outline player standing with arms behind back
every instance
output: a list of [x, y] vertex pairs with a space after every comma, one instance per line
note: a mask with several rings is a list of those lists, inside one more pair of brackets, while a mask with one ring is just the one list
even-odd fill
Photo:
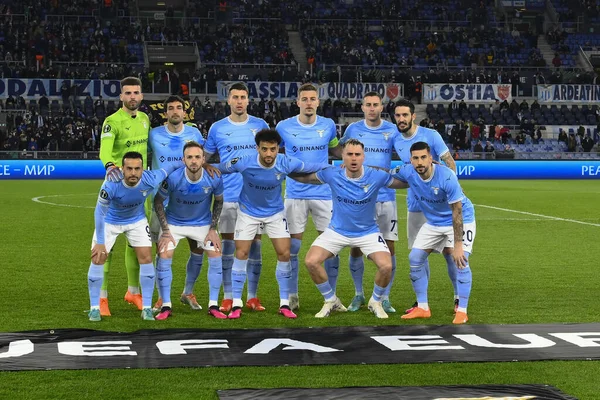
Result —
[[[160, 169], [163, 163], [182, 160], [185, 143], [194, 142], [203, 145], [205, 141], [198, 129], [183, 123], [185, 115], [185, 102], [180, 96], [169, 96], [164, 102], [164, 108], [167, 118], [167, 124], [153, 128], [150, 132], [149, 141], [152, 154], [152, 169]], [[200, 273], [202, 267], [203, 251], [196, 241], [188, 238], [190, 253], [186, 266], [186, 273], [185, 286], [180, 298], [181, 303], [188, 304], [194, 311], [203, 309], [198, 303], [193, 292], [194, 285]], [[153, 213], [150, 223], [154, 243], [158, 243], [158, 237], [160, 226], [156, 213]], [[160, 296], [153, 309], [161, 310], [163, 306]]]
[[[210, 128], [205, 146], [205, 157], [208, 161], [214, 153], [218, 153], [221, 164], [246, 155], [256, 155], [255, 135], [263, 129], [269, 128], [264, 120], [248, 115], [247, 110], [249, 102], [248, 89], [244, 83], [238, 82], [229, 87], [228, 103], [231, 109], [231, 113], [228, 117], [214, 123]], [[222, 257], [224, 297], [220, 309], [224, 313], [231, 311], [233, 302], [232, 291], [232, 270], [235, 249], [234, 236], [236, 221], [238, 214], [238, 202], [243, 180], [241, 175], [237, 173], [223, 175], [224, 193], [224, 205], [219, 221], [219, 228], [222, 238]], [[261, 244], [260, 235], [258, 231], [250, 249], [248, 264], [248, 286], [247, 307], [259, 311], [265, 310], [257, 296], [257, 290], [262, 264]], [[210, 174], [216, 173], [213, 167], [205, 165]]]
[[[415, 122], [416, 117], [414, 104], [407, 100], [401, 100], [396, 103], [394, 111], [394, 115], [397, 126], [401, 134], [397, 136], [395, 147], [396, 151], [402, 162], [406, 164], [410, 163], [411, 158], [410, 149], [413, 144], [417, 142], [426, 142], [430, 147], [430, 153], [433, 160], [438, 162], [443, 161], [447, 167], [456, 173], [456, 164], [448, 148], [444, 142], [441, 136], [437, 131], [419, 126]], [[415, 200], [414, 195], [410, 187], [407, 193], [407, 226], [408, 248], [412, 249], [414, 242], [419, 231], [426, 221], [418, 201]], [[452, 266], [451, 256], [444, 254], [447, 263], [448, 273], [453, 285], [454, 291], [454, 303], [455, 311], [458, 306], [458, 291], [455, 270]], [[429, 277], [430, 271], [428, 259], [425, 259], [424, 269]], [[415, 301], [412, 307], [406, 310], [407, 314], [417, 305]]]
[[[299, 114], [280, 122], [276, 128], [282, 139], [286, 154], [306, 162], [327, 164], [329, 153], [341, 157], [341, 148], [337, 141], [335, 121], [317, 115], [317, 109], [319, 105], [318, 91], [314, 85], [307, 83], [299, 87], [297, 104], [300, 110]], [[327, 185], [317, 186], [304, 184], [293, 180], [286, 180], [285, 208], [291, 239], [290, 261], [292, 270], [289, 301], [291, 310], [299, 309], [298, 285], [299, 275], [299, 266], [298, 255], [310, 212], [318, 234], [321, 234], [327, 227], [331, 218], [332, 209], [331, 190]], [[332, 273], [331, 279], [334, 290], [339, 266], [339, 257], [334, 257], [326, 261], [326, 269]]]
[[[124, 177], [120, 169], [123, 156], [128, 152], [134, 151], [140, 153], [143, 158], [143, 169], [147, 168], [147, 148], [150, 123], [148, 116], [144, 113], [138, 110], [143, 98], [141, 82], [137, 77], [126, 77], [121, 82], [121, 90], [120, 99], [123, 105], [120, 109], [105, 119], [102, 128], [100, 148], [100, 157], [106, 169], [106, 180], [110, 182], [118, 182]], [[140, 268], [134, 249], [126, 243], [125, 254], [125, 264], [127, 272], [128, 289], [125, 295], [126, 301], [137, 306], [140, 311], [142, 307], [142, 296], [140, 292], [139, 272]], [[112, 260], [112, 254], [109, 254], [104, 264], [104, 277], [100, 297], [100, 311], [102, 316], [110, 316], [107, 294], [108, 273]], [[151, 204], [147, 202], [145, 207], [148, 215]]]

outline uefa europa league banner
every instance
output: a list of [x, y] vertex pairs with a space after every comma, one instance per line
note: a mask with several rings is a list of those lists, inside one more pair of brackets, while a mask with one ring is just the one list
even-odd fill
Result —
[[[313, 85], [318, 88], [319, 96], [321, 102], [328, 99], [337, 100], [348, 100], [353, 101], [362, 100], [365, 94], [369, 92], [378, 92], [385, 102], [390, 101], [396, 101], [404, 97], [404, 85], [396, 83], [327, 83]], [[272, 82], [250, 81], [244, 83], [248, 86], [249, 92], [250, 99], [280, 100], [287, 101], [298, 99], [298, 90], [302, 83], [300, 82]], [[238, 81], [217, 81], [217, 93], [219, 101], [227, 99], [228, 95], [229, 86]]]
[[468, 103], [492, 103], [498, 100], [501, 102], [505, 100], [512, 102], [512, 85], [496, 84], [423, 84], [423, 103], [451, 103], [455, 101], [459, 102], [463, 100]]

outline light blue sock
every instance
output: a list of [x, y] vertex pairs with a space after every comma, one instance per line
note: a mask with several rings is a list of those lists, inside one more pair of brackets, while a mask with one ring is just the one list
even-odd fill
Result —
[[329, 301], [335, 297], [335, 292], [332, 288], [328, 280], [326, 282], [319, 284], [316, 285], [318, 289], [323, 296], [325, 300], [325, 301]]
[[208, 272], [209, 294], [209, 300], [216, 302], [218, 301], [219, 293], [222, 281], [222, 261], [221, 257], [208, 257]]
[[382, 296], [383, 296], [386, 289], [386, 288], [378, 286], [375, 282], [372, 296], [375, 301], [379, 302], [382, 300]]
[[328, 278], [328, 281], [334, 294], [336, 290], [340, 261], [339, 256], [335, 256], [325, 260], [324, 265]]
[[[467, 308], [471, 290], [472, 286], [472, 273], [469, 264], [465, 268], [461, 269], [456, 268], [457, 274], [457, 286], [458, 290], [459, 302], [458, 307], [466, 309]], [[465, 251], [465, 255], [468, 261], [470, 253], [466, 252]]]
[[425, 261], [428, 257], [428, 253], [422, 250], [413, 248], [409, 254], [410, 276], [413, 288], [417, 297], [417, 301], [420, 303], [428, 303], [428, 279], [425, 267]]
[[222, 296], [226, 299], [232, 299], [232, 267], [234, 260], [235, 246], [235, 242], [232, 240], [228, 240], [224, 239], [222, 242], [222, 280], [224, 296]]
[[90, 300], [90, 307], [99, 307], [100, 299], [100, 293], [103, 281], [104, 273], [104, 265], [100, 265], [91, 263], [88, 271], [88, 288]]
[[262, 268], [262, 261], [261, 246], [262, 242], [259, 240], [253, 240], [249, 253], [249, 257], [248, 261], [247, 270], [248, 277], [247, 296], [248, 299], [255, 298], [257, 297], [257, 291]]
[[298, 254], [301, 247], [302, 240], [293, 238], [291, 240], [290, 258], [291, 270], [291, 275], [289, 287], [289, 293], [296, 295], [298, 294], [299, 278], [299, 263]]
[[430, 277], [430, 266], [428, 258], [425, 261], [424, 265], [426, 272], [427, 278], [429, 281]]
[[246, 279], [246, 271], [248, 260], [242, 260], [235, 258], [234, 259], [231, 271], [233, 299], [241, 299], [244, 286]]
[[159, 258], [157, 263], [156, 270], [157, 285], [159, 294], [159, 296], [163, 301], [163, 303], [171, 303], [171, 287], [173, 278], [172, 269], [172, 259], [167, 259]]
[[397, 256], [393, 255], [391, 256], [392, 264], [391, 277], [388, 285], [385, 289], [385, 291], [382, 297], [383, 301], [389, 299], [389, 297], [394, 279], [395, 278], [396, 268], [396, 257]]
[[454, 294], [454, 296], [458, 296], [458, 292], [457, 271], [457, 267], [453, 259], [451, 254], [444, 254], [445, 261], [446, 259], [448, 275], [449, 277], [453, 286]]
[[155, 271], [154, 266], [151, 262], [147, 264], [140, 264], [140, 283], [142, 295], [143, 308], [151, 308], [155, 282]]
[[190, 251], [190, 256], [187, 263], [186, 268], [186, 278], [185, 283], [184, 294], [192, 294], [193, 292], [194, 286], [201, 272], [203, 260], [203, 254], [197, 254]]
[[276, 278], [279, 286], [280, 300], [287, 302], [289, 297], [289, 289], [291, 274], [291, 266], [289, 260], [288, 262], [278, 261], [276, 268]]
[[362, 255], [358, 257], [349, 256], [349, 266], [352, 278], [354, 283], [355, 289], [355, 295], [363, 295], [363, 285], [364, 265], [364, 261]]

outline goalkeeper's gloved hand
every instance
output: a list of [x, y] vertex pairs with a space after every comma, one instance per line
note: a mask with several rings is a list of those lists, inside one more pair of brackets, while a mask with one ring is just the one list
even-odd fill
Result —
[[110, 182], [120, 182], [124, 177], [122, 172], [120, 168], [113, 163], [110, 162], [105, 165], [106, 171], [106, 175], [105, 179]]

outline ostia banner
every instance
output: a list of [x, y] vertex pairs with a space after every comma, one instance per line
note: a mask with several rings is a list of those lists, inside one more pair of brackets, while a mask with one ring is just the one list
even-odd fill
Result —
[[42, 96], [50, 98], [59, 98], [61, 95], [61, 86], [65, 80], [70, 88], [77, 87], [77, 96], [85, 96], [89, 94], [92, 98], [101, 96], [105, 99], [118, 99], [120, 92], [120, 80], [60, 79], [0, 79], [0, 99], [5, 99], [10, 96], [14, 97], [21, 96], [26, 100], [37, 99]]
[[[319, 97], [321, 101], [329, 99], [336, 100], [343, 100], [348, 99], [352, 101], [362, 100], [365, 94], [369, 92], [378, 92], [384, 101], [395, 101], [404, 97], [404, 85], [396, 83], [326, 83], [324, 84], [313, 84], [318, 90]], [[302, 83], [300, 82], [274, 82], [250, 81], [244, 83], [248, 86], [250, 99], [257, 99], [290, 101], [298, 99], [298, 90]], [[229, 86], [238, 81], [217, 81], [217, 95], [220, 100], [226, 99], [228, 95]]]
[[508, 84], [423, 84], [423, 103], [451, 103], [455, 100], [459, 102], [462, 100], [469, 103], [491, 103], [497, 100], [501, 102], [505, 100], [512, 101], [512, 85]]
[[563, 103], [582, 104], [598, 102], [600, 99], [600, 85], [584, 85], [557, 84], [553, 85], [537, 85], [538, 101], [540, 103], [552, 103], [561, 102]]

